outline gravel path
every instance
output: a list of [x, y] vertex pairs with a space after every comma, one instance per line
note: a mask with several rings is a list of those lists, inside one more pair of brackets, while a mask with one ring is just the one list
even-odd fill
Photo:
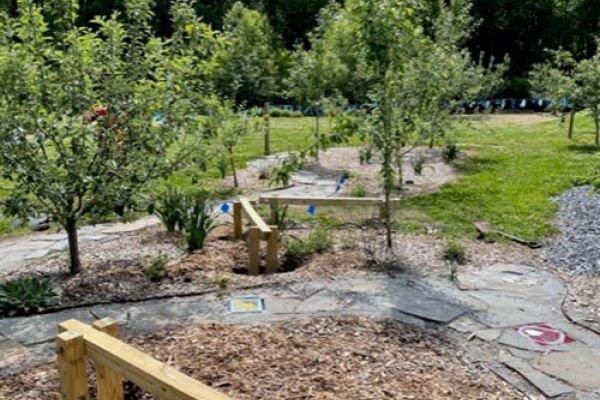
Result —
[[586, 274], [594, 276], [600, 276], [600, 195], [590, 193], [590, 187], [585, 186], [572, 189], [557, 197], [556, 201], [560, 207], [556, 224], [561, 233], [547, 245], [545, 257], [552, 264], [572, 274]]

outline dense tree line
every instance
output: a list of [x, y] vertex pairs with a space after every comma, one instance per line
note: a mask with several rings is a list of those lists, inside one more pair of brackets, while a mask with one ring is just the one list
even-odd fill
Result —
[[[547, 57], [545, 50], [563, 48], [573, 54], [576, 59], [587, 58], [594, 54], [596, 45], [594, 38], [600, 31], [600, 3], [596, 0], [476, 0], [470, 13], [477, 25], [467, 43], [474, 57], [482, 55], [487, 59], [502, 60], [507, 54], [510, 58], [510, 67], [504, 95], [520, 97], [528, 95], [530, 87], [526, 76], [534, 64], [546, 61]], [[261, 11], [267, 18], [284, 47], [290, 50], [299, 42], [305, 46], [309, 44], [308, 34], [316, 27], [320, 10], [328, 4], [330, 0], [242, 0], [246, 6]], [[223, 27], [225, 16], [236, 0], [203, 0], [193, 5], [203, 21], [217, 30]], [[80, 0], [79, 23], [85, 24], [97, 15], [108, 16], [115, 10], [124, 11], [124, 0]], [[169, 36], [173, 30], [169, 13], [172, 0], [157, 0], [154, 9], [153, 27], [159, 36]], [[0, 8], [15, 10], [17, 0], [0, 0]], [[52, 4], [50, 0], [37, 0], [41, 4]], [[51, 14], [61, 10], [46, 10]]]

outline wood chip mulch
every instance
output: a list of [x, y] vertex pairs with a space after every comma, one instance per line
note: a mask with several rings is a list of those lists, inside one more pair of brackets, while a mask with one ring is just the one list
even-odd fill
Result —
[[[448, 337], [395, 321], [370, 319], [366, 317], [330, 317], [320, 319], [280, 323], [272, 326], [242, 327], [214, 324], [206, 324], [165, 331], [129, 340], [133, 344], [163, 361], [237, 399], [243, 400], [258, 399], [280, 400], [303, 399], [374, 399], [416, 399], [420, 400], [477, 399], [521, 399], [515, 391], [481, 365], [469, 362]], [[0, 399], [44, 400], [57, 398], [57, 374], [54, 364], [48, 364], [35, 369], [0, 381]], [[152, 399], [127, 385], [128, 399]]]

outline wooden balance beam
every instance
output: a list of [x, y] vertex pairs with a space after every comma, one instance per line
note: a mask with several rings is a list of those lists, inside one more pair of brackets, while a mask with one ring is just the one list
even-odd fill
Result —
[[130, 380], [147, 392], [163, 400], [230, 400], [227, 396], [159, 361], [118, 339], [119, 327], [115, 319], [105, 318], [96, 322], [91, 326], [76, 320], [69, 320], [59, 324], [59, 333], [56, 338], [60, 384], [61, 400], [89, 400], [86, 358], [90, 359], [95, 363], [97, 380], [97, 400], [124, 400], [123, 379]]
[[[380, 211], [380, 217], [385, 216], [385, 199], [380, 197], [365, 197], [361, 198], [353, 197], [311, 197], [289, 196], [278, 196], [271, 195], [259, 197], [259, 202], [265, 202], [269, 203], [273, 214], [278, 206], [284, 205], [295, 206], [305, 206], [312, 205], [316, 206], [349, 207], [378, 207]], [[401, 199], [391, 199], [389, 204], [393, 207], [398, 207], [400, 203]]]
[[261, 240], [266, 241], [266, 273], [276, 273], [279, 265], [278, 256], [279, 243], [277, 226], [268, 226], [254, 208], [251, 202], [245, 198], [241, 198], [233, 203], [234, 231], [234, 235], [237, 240], [243, 238], [243, 215], [249, 220], [251, 226], [248, 231], [249, 263], [249, 275], [258, 275], [260, 264], [260, 244]]

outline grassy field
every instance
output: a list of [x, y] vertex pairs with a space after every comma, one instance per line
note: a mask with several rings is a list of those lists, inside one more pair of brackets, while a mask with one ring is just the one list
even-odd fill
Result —
[[565, 128], [554, 121], [528, 125], [510, 125], [497, 126], [487, 123], [475, 123], [471, 126], [458, 129], [455, 136], [462, 148], [470, 154], [466, 162], [458, 165], [463, 175], [457, 182], [445, 186], [437, 193], [415, 197], [406, 201], [398, 218], [398, 229], [406, 231], [422, 231], [427, 226], [434, 226], [442, 235], [459, 236], [475, 236], [474, 221], [486, 221], [492, 223], [502, 230], [532, 240], [539, 240], [555, 232], [551, 224], [557, 208], [550, 198], [572, 187], [572, 178], [587, 173], [593, 158], [597, 159], [599, 152], [593, 144], [593, 133], [592, 120], [585, 115], [579, 115], [576, 124], [575, 140], [568, 141]]
[[[574, 141], [567, 140], [565, 128], [554, 121], [526, 125], [474, 122], [469, 125], [460, 124], [452, 135], [469, 156], [457, 165], [463, 176], [456, 182], [445, 186], [437, 193], [423, 195], [406, 200], [396, 217], [396, 229], [402, 232], [423, 232], [428, 228], [434, 227], [442, 236], [471, 237], [476, 234], [472, 223], [480, 220], [492, 223], [502, 230], [532, 240], [539, 240], [553, 233], [552, 222], [557, 208], [550, 198], [569, 188], [573, 177], [585, 174], [594, 158], [598, 158], [598, 149], [593, 146], [593, 129], [591, 119], [586, 115], [578, 115]], [[273, 118], [271, 152], [305, 149], [310, 144], [314, 118]], [[226, 193], [228, 188], [222, 188], [216, 168], [212, 165], [208, 172], [192, 169], [183, 170], [171, 179], [178, 185], [189, 188], [200, 185], [210, 186]], [[243, 139], [238, 148], [237, 167], [242, 169], [248, 161], [261, 156], [263, 152], [262, 132]], [[0, 218], [0, 235], [10, 235], [18, 233], [11, 229], [9, 220]], [[321, 128], [326, 132], [329, 125], [324, 121]]]

